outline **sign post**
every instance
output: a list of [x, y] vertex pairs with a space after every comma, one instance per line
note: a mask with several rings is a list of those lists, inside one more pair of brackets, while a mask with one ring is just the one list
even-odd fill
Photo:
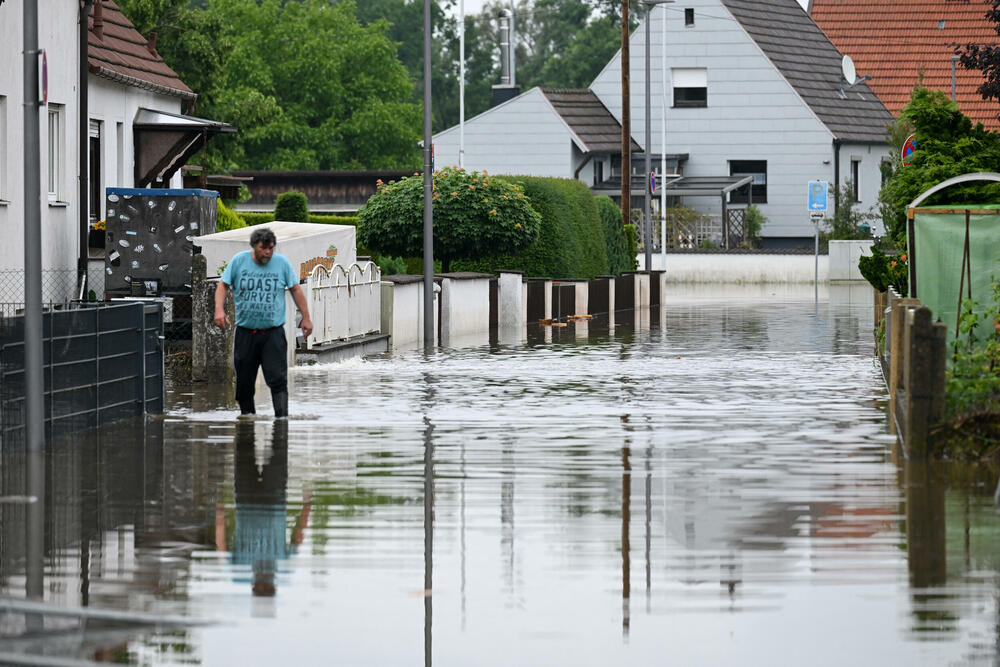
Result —
[[809, 181], [808, 185], [807, 206], [811, 221], [815, 224], [814, 239], [814, 299], [818, 303], [818, 271], [819, 223], [825, 216], [828, 206], [829, 183], [825, 181]]

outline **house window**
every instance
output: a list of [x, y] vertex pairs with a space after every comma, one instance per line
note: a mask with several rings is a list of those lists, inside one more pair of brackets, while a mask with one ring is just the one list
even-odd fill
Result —
[[674, 108], [685, 107], [707, 107], [707, 70], [703, 68], [674, 68], [671, 70], [673, 83], [673, 104]]
[[694, 8], [685, 8], [684, 11], [685, 26], [693, 26], [695, 22]]
[[857, 203], [861, 201], [860, 196], [860, 165], [861, 161], [856, 159], [851, 159], [851, 177], [853, 202]]
[[57, 201], [61, 192], [61, 174], [63, 167], [63, 109], [61, 105], [50, 104], [48, 114], [48, 157], [47, 182], [48, 200]]
[[[753, 176], [752, 186], [752, 204], [767, 203], [767, 162], [762, 160], [730, 160], [730, 175], [735, 176]], [[730, 193], [730, 203], [748, 203], [747, 189], [745, 186]]]
[[89, 216], [91, 220], [97, 220], [101, 218], [102, 167], [102, 121], [89, 120], [89, 138], [88, 142], [89, 164], [88, 178], [89, 194]]
[[603, 183], [604, 179], [604, 162], [600, 160], [595, 162], [595, 184]]

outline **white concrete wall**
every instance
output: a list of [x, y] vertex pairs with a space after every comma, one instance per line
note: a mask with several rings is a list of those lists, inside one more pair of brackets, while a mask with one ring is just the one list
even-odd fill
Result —
[[[423, 282], [397, 283], [382, 281], [381, 305], [382, 319], [381, 332], [390, 335], [389, 343], [393, 349], [412, 347], [423, 344]], [[434, 331], [438, 332], [437, 300], [440, 296], [435, 292], [435, 320]], [[435, 333], [435, 344], [437, 341], [437, 334]]]
[[489, 331], [489, 278], [455, 279], [445, 277], [441, 279], [441, 345], [450, 345], [453, 341], [463, 337]]
[[[660, 253], [652, 256], [653, 270], [665, 269], [666, 283], [770, 283], [774, 284], [791, 283], [812, 283], [817, 265], [815, 256], [811, 254], [746, 254], [690, 253], [677, 254], [667, 253], [665, 268]], [[818, 255], [818, 279], [820, 283], [829, 281], [829, 255]]]
[[[804, 237], [813, 235], [806, 208], [808, 180], [834, 181], [834, 137], [718, 0], [688, 0], [683, 6], [695, 9], [695, 26], [686, 27], [678, 5], [655, 9], [651, 16], [651, 148], [660, 153], [661, 99], [666, 89], [667, 152], [690, 154], [683, 173], [689, 176], [728, 176], [730, 160], [767, 160], [767, 201], [757, 205], [768, 219], [763, 236]], [[645, 27], [641, 23], [631, 37], [631, 132], [640, 145], [644, 143], [645, 103]], [[706, 68], [708, 88], [707, 108], [672, 108], [670, 68]], [[878, 183], [878, 164], [882, 155], [888, 155], [888, 146], [844, 145], [841, 152], [840, 179], [845, 182], [850, 175], [850, 155], [861, 156], [863, 204], [873, 202]], [[590, 86], [616, 118], [621, 118], [620, 53], [615, 55]], [[711, 214], [721, 214], [721, 199], [714, 197], [689, 197], [683, 205]], [[660, 65], [663, 14], [667, 17], [667, 72]]]
[[500, 271], [498, 279], [498, 328], [502, 330], [511, 329], [522, 329], [525, 325], [525, 306], [522, 300], [523, 296], [522, 274], [518, 273]]
[[858, 261], [861, 256], [871, 256], [872, 240], [830, 240], [829, 245], [829, 280], [852, 280], [861, 281], [865, 280], [858, 267]]
[[[506, 102], [467, 120], [465, 124], [465, 167], [470, 170], [480, 171], [485, 170], [492, 174], [548, 176], [565, 178], [572, 177], [571, 161], [573, 140], [572, 133], [538, 88], [534, 88]], [[460, 132], [457, 125], [433, 136], [436, 168], [459, 165]]]

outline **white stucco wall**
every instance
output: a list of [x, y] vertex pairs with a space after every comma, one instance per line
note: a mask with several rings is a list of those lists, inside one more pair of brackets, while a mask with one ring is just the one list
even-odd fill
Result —
[[[485, 170], [492, 174], [572, 177], [571, 163], [572, 133], [539, 89], [534, 88], [465, 122], [465, 156], [464, 165], [467, 169], [479, 171]], [[433, 136], [436, 168], [459, 165], [460, 132], [457, 125]]]
[[[47, 52], [50, 108], [61, 108], [59, 183], [57, 201], [48, 201], [48, 108], [39, 108], [40, 155], [42, 262], [43, 269], [75, 271], [79, 252], [79, 230], [78, 45], [78, 6], [54, 0], [39, 0], [39, 46]], [[23, 269], [24, 217], [24, 139], [22, 3], [14, 2], [0, 3], [0, 232], [5, 240], [0, 246], [0, 269]], [[102, 122], [102, 186], [132, 186], [134, 158], [131, 123], [139, 106], [176, 112], [181, 112], [181, 100], [102, 80], [91, 75], [89, 79], [89, 117]], [[122, 123], [122, 147], [118, 145], [117, 123]], [[0, 299], [19, 300], [21, 295], [0, 294]], [[170, 183], [180, 188], [181, 178], [178, 174]], [[44, 298], [56, 298], [60, 295], [44, 293]], [[48, 279], [43, 277], [43, 293]], [[119, 154], [124, 162], [119, 166]]]
[[829, 281], [829, 254], [816, 256], [812, 254], [733, 254], [667, 253], [665, 266], [662, 255], [653, 253], [652, 258], [652, 270], [665, 270], [665, 279], [667, 283], [773, 284], [796, 283], [813, 283], [818, 268], [818, 282], [823, 283]]
[[[695, 9], [695, 25], [686, 27], [681, 11], [667, 7], [667, 72], [663, 71], [660, 60], [664, 8], [655, 9], [651, 17], [651, 146], [654, 153], [663, 150], [661, 139], [661, 102], [666, 78], [666, 152], [690, 154], [683, 170], [687, 176], [717, 176], [730, 174], [730, 160], [767, 160], [767, 202], [757, 204], [769, 221], [762, 233], [768, 237], [805, 237], [813, 235], [806, 209], [806, 184], [810, 180], [834, 181], [834, 149], [833, 136], [727, 10], [716, 0], [690, 0], [684, 5]], [[642, 145], [645, 138], [645, 26], [641, 24], [630, 40], [631, 106], [632, 136]], [[671, 108], [671, 68], [705, 68], [707, 72], [707, 108]], [[863, 203], [874, 202], [879, 183], [878, 168], [882, 155], [888, 155], [888, 146], [843, 145], [840, 172], [841, 183], [850, 177], [850, 154], [861, 157]], [[621, 119], [620, 54], [616, 54], [590, 86], [615, 117]], [[721, 200], [714, 197], [691, 197], [683, 204], [711, 214], [721, 214]]]

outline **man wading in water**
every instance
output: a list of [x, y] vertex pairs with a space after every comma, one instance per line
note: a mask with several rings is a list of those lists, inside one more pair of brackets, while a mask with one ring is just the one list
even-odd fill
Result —
[[229, 323], [224, 307], [227, 287], [233, 289], [237, 325], [233, 347], [236, 388], [235, 396], [243, 415], [255, 413], [254, 402], [255, 385], [258, 369], [262, 367], [265, 380], [271, 391], [275, 416], [283, 418], [288, 415], [287, 373], [287, 344], [283, 326], [285, 322], [285, 288], [290, 289], [294, 301], [302, 316], [300, 327], [304, 336], [308, 337], [313, 329], [305, 298], [289, 260], [283, 255], [273, 253], [277, 238], [268, 227], [254, 229], [250, 239], [251, 250], [237, 253], [226, 267], [216, 291], [214, 324], [224, 330]]

